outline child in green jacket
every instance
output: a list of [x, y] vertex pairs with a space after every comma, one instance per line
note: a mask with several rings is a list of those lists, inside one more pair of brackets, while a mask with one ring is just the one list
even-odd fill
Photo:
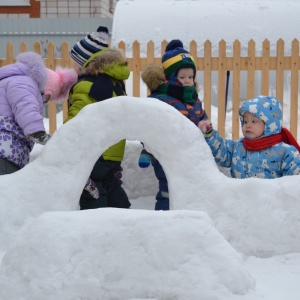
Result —
[[[78, 77], [78, 81], [71, 90], [69, 96], [69, 107], [68, 116], [65, 122], [71, 119], [77, 115], [79, 111], [87, 105], [117, 96], [126, 95], [124, 80], [128, 79], [130, 72], [124, 55], [120, 50], [114, 49], [104, 49], [92, 55], [86, 62], [81, 69]], [[80, 209], [88, 209], [102, 207], [106, 207], [129, 208], [131, 205], [127, 195], [122, 186], [121, 176], [121, 162], [123, 158], [125, 150], [125, 139], [107, 149], [99, 158], [96, 162], [90, 176], [91, 182], [94, 182], [101, 195], [97, 198], [92, 196], [87, 189], [84, 189], [80, 199]]]

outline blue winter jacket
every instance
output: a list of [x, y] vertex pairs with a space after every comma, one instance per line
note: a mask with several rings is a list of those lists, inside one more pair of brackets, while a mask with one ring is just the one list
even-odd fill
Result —
[[[267, 179], [281, 177], [287, 175], [298, 175], [300, 172], [300, 158], [298, 150], [294, 146], [281, 142], [269, 148], [259, 151], [250, 151], [246, 150], [243, 144], [243, 138], [236, 141], [228, 140], [223, 139], [216, 130], [213, 130], [211, 135], [205, 138], [212, 151], [214, 157], [217, 164], [221, 166], [230, 168], [232, 178], [247, 178], [254, 177]], [[242, 115], [246, 112], [252, 113], [257, 117], [265, 121], [265, 127], [264, 136], [270, 136], [281, 132], [282, 124], [282, 110], [280, 102], [276, 98], [267, 96], [261, 96], [253, 99], [249, 100], [242, 105], [239, 112], [242, 121]]]

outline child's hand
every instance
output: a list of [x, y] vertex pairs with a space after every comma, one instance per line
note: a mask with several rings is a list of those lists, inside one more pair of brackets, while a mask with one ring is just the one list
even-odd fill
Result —
[[203, 120], [198, 123], [198, 127], [202, 132], [202, 133], [206, 135], [212, 132], [212, 124], [210, 120], [208, 119], [204, 120]]

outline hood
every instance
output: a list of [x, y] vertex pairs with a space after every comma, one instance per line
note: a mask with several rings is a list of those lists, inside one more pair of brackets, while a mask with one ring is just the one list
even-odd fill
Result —
[[[156, 65], [150, 65], [146, 67], [141, 71], [141, 77], [143, 81], [151, 92], [156, 91], [164, 84], [172, 84], [177, 86], [183, 84], [179, 83], [178, 84], [178, 79], [174, 77], [174, 80], [167, 80], [165, 76], [165, 74], [163, 68]], [[198, 84], [196, 81], [194, 87], [197, 92], [198, 90]]]
[[37, 84], [40, 91], [44, 91], [43, 90], [47, 81], [47, 73], [43, 59], [40, 55], [34, 52], [25, 52], [18, 55], [16, 59], [16, 63], [4, 66], [5, 67], [0, 68], [0, 80], [8, 77], [17, 76], [27, 76], [32, 78]]
[[151, 92], [157, 90], [159, 86], [161, 86], [165, 81], [165, 75], [162, 67], [160, 67], [156, 65], [149, 65], [143, 69], [141, 73], [141, 77], [143, 81]]
[[127, 65], [126, 57], [120, 49], [106, 49], [96, 53], [90, 57], [88, 61], [84, 64], [82, 70], [81, 68], [80, 76], [97, 76], [102, 73], [104, 73], [118, 80], [127, 80], [130, 74], [130, 71]]
[[264, 136], [268, 136], [276, 134], [281, 132], [282, 126], [282, 106], [280, 102], [277, 98], [270, 96], [259, 96], [245, 102], [240, 108], [239, 113], [241, 121], [241, 124], [243, 124], [243, 114], [248, 111], [258, 118], [264, 121], [265, 125]]

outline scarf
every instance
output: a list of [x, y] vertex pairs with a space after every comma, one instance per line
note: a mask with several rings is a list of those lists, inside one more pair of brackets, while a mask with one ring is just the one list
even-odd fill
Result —
[[[123, 81], [121, 80], [117, 80], [104, 73], [100, 73], [97, 77], [92, 75], [88, 76], [84, 75], [80, 75], [78, 78], [78, 82], [77, 83], [81, 81], [88, 81], [93, 83], [90, 88], [89, 93], [88, 91], [88, 96], [91, 97], [97, 101], [100, 101], [108, 99], [113, 97], [126, 95], [125, 85]], [[73, 90], [74, 86], [73, 86], [70, 92], [71, 93], [73, 93]]]
[[157, 88], [158, 91], [171, 96], [179, 100], [184, 103], [195, 104], [196, 100], [198, 99], [198, 95], [195, 86], [185, 86], [179, 85], [181, 81], [178, 81], [174, 84], [169, 81]]
[[243, 138], [243, 144], [246, 149], [246, 150], [253, 151], [258, 151], [266, 149], [277, 144], [281, 142], [295, 146], [298, 151], [300, 152], [300, 147], [290, 131], [286, 128], [282, 128], [282, 129], [281, 133], [280, 133], [273, 135], [252, 140], [247, 138]]

